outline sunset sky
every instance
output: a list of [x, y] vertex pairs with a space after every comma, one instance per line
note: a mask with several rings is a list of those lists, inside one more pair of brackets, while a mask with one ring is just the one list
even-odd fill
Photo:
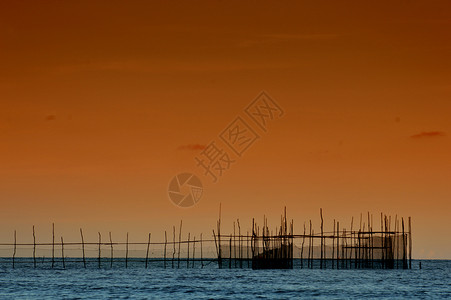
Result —
[[[381, 212], [395, 216], [412, 217], [414, 258], [451, 258], [451, 89], [451, 1], [401, 1], [2, 1], [0, 7], [0, 242], [11, 242], [15, 228], [20, 242], [31, 239], [31, 227], [35, 224], [40, 240], [50, 239], [52, 221], [66, 240], [77, 240], [80, 226], [86, 230], [88, 239], [96, 239], [97, 230], [123, 236], [128, 230], [132, 240], [145, 240], [149, 230], [157, 237], [183, 220], [186, 230], [211, 235], [222, 202], [224, 231], [229, 231], [233, 220], [239, 218], [248, 230], [254, 216], [260, 221], [264, 213], [276, 226], [285, 205], [298, 233], [304, 221], [313, 220], [316, 227], [319, 222], [319, 208], [323, 208], [327, 229], [336, 219], [348, 229], [352, 217], [370, 211], [377, 220]], [[220, 141], [219, 134], [238, 116], [246, 117], [244, 110], [263, 90], [283, 109], [284, 115], [272, 121], [266, 133], [248, 119], [260, 137], [214, 184], [196, 164], [195, 158], [210, 141]], [[167, 190], [171, 178], [182, 171], [198, 174], [205, 189], [198, 204], [190, 208], [180, 209], [169, 200]]]

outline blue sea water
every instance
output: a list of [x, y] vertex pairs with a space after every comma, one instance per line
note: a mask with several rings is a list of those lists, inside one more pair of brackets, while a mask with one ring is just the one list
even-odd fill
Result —
[[372, 269], [368, 270], [349, 269], [345, 270], [327, 269], [301, 269], [296, 266], [291, 270], [254, 270], [246, 268], [240, 269], [218, 269], [216, 264], [211, 263], [204, 267], [172, 269], [168, 263], [168, 268], [157, 267], [145, 268], [142, 263], [130, 262], [127, 269], [123, 264], [98, 269], [93, 258], [86, 269], [79, 263], [67, 262], [64, 270], [60, 263], [53, 269], [47, 264], [34, 268], [33, 263], [18, 263], [14, 269], [4, 261], [0, 263], [0, 299], [186, 299], [294, 299], [298, 298], [343, 299], [404, 299], [408, 298], [423, 299], [451, 298], [451, 260], [422, 260], [422, 269], [419, 269], [419, 261], [413, 261], [412, 269], [408, 270], [399, 269], [391, 270]]

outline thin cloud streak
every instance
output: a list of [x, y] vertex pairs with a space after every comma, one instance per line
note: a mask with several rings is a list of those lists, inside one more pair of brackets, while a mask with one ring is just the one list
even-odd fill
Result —
[[206, 148], [206, 145], [200, 144], [190, 144], [186, 145], [182, 145], [177, 148], [179, 150], [202, 150]]
[[443, 132], [439, 131], [431, 131], [427, 132], [422, 132], [411, 136], [409, 137], [416, 139], [423, 138], [427, 138], [440, 137], [445, 136], [447, 135]]

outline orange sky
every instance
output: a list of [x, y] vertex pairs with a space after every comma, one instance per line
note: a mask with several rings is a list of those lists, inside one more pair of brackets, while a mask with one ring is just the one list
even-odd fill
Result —
[[[451, 5], [449, 1], [380, 1], [364, 4], [360, 1], [160, 1], [3, 1], [0, 5], [0, 220], [0, 240], [10, 241], [15, 228], [21, 240], [29, 239], [33, 223], [43, 239], [49, 237], [52, 221], [67, 240], [77, 238], [80, 225], [94, 238], [97, 231], [130, 232], [132, 238], [144, 240], [148, 231], [157, 235], [183, 219], [187, 229], [211, 234], [221, 201], [225, 225], [238, 218], [244, 223], [265, 214], [277, 221], [285, 204], [299, 233], [304, 221], [312, 218], [317, 225], [319, 208], [323, 207], [328, 225], [335, 218], [347, 223], [362, 212], [395, 214], [413, 217], [414, 257], [451, 258], [450, 219], [451, 179]], [[200, 151], [189, 149], [188, 145], [205, 145], [218, 138], [219, 134], [262, 90], [266, 90], [284, 109], [286, 115], [270, 124], [271, 128], [214, 185], [196, 166], [194, 158]], [[198, 173], [206, 189], [201, 200], [193, 209], [178, 209], [167, 197], [167, 186], [172, 176], [184, 171]]]

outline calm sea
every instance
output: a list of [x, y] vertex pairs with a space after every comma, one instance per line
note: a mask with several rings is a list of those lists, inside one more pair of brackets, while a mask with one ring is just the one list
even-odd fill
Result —
[[107, 261], [101, 262], [106, 266], [99, 269], [95, 259], [91, 259], [86, 270], [81, 263], [66, 262], [66, 269], [62, 269], [60, 261], [52, 270], [48, 264], [38, 264], [35, 269], [32, 262], [18, 263], [14, 270], [5, 259], [0, 259], [0, 299], [159, 299], [252, 299], [256, 298], [263, 299], [311, 298], [332, 299], [366, 298], [373, 299], [404, 299], [409, 298], [424, 299], [451, 298], [451, 260], [422, 260], [422, 270], [419, 269], [419, 261], [414, 261], [412, 270], [333, 270], [305, 269], [279, 270], [223, 269], [219, 270], [216, 264], [211, 263], [202, 268], [198, 267], [186, 269], [186, 262], [183, 268], [177, 269], [157, 267], [151, 264], [149, 269], [145, 269], [142, 262], [130, 262], [127, 269], [121, 262], [110, 268]]

